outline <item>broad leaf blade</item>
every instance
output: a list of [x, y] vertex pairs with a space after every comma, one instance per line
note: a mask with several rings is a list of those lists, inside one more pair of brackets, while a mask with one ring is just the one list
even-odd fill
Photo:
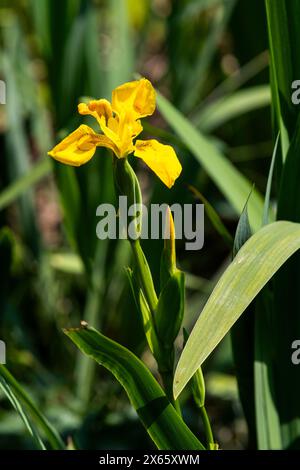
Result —
[[172, 405], [168, 401], [163, 391], [144, 364], [132, 353], [122, 346], [101, 334], [96, 329], [81, 327], [83, 328], [65, 330], [66, 335], [76, 344], [81, 351], [112, 372], [116, 378], [125, 389], [131, 401], [147, 431], [159, 449], [173, 449], [180, 450], [189, 449], [200, 450], [204, 448], [194, 435], [179, 416]]
[[290, 256], [300, 248], [300, 224], [283, 221], [279, 221], [266, 226], [251, 237], [241, 249], [231, 264], [224, 273], [217, 284], [202, 312], [190, 336], [179, 361], [175, 374], [174, 383], [174, 395], [177, 397], [195, 372], [217, 345], [264, 286]]

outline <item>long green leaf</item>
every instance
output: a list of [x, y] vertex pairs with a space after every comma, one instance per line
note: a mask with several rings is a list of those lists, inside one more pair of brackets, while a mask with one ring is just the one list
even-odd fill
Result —
[[33, 167], [22, 176], [20, 177], [12, 183], [0, 193], [0, 210], [2, 210], [13, 202], [25, 192], [47, 175], [51, 173], [52, 167], [50, 159], [46, 158], [40, 161]]
[[205, 206], [206, 214], [215, 229], [231, 249], [233, 244], [233, 238], [221, 219], [221, 218], [217, 212], [207, 199], [204, 196], [200, 191], [191, 185], [189, 185], [189, 188], [194, 195], [201, 200], [201, 201]]
[[257, 445], [260, 450], [281, 449], [282, 445], [279, 411], [277, 400], [275, 398], [275, 390], [273, 360], [273, 335], [271, 334], [272, 328], [272, 297], [269, 286], [266, 286], [256, 299], [255, 306], [255, 330], [254, 353], [254, 368], [255, 402]]
[[42, 450], [46, 450], [46, 448], [34, 425], [30, 421], [21, 403], [5, 380], [0, 375], [0, 386], [16, 411], [20, 416], [23, 421], [25, 426], [36, 444], [38, 449]]
[[213, 350], [260, 291], [288, 258], [300, 248], [300, 224], [283, 221], [278, 221], [264, 227], [251, 237], [245, 244], [220, 279], [204, 308], [190, 336], [181, 356], [175, 373], [174, 384], [174, 395], [177, 397], [195, 372]]
[[185, 109], [191, 109], [192, 107], [197, 101], [201, 93], [203, 85], [207, 77], [209, 68], [212, 60], [217, 50], [218, 42], [226, 27], [236, 4], [238, 0], [221, 0], [218, 11], [216, 13], [213, 18], [213, 24], [201, 50], [200, 50], [198, 59], [196, 58], [193, 68], [193, 72], [186, 77], [187, 81], [185, 102], [184, 100]]
[[[254, 397], [254, 369], [253, 365], [254, 359], [254, 350], [253, 346], [254, 340], [254, 313], [255, 307], [253, 302], [247, 308], [244, 315], [241, 316], [233, 326], [230, 331], [232, 350], [236, 375], [238, 384], [239, 396], [247, 423], [248, 427], [248, 444], [249, 448], [256, 448], [255, 402]], [[248, 200], [238, 222], [235, 235], [232, 253], [233, 259], [252, 234], [248, 218], [247, 206]], [[250, 193], [249, 198], [252, 198]]]
[[[245, 411], [251, 402], [251, 410], [255, 411], [257, 447], [262, 450], [273, 449], [280, 449], [282, 445], [281, 438], [279, 411], [275, 402], [275, 391], [272, 349], [272, 335], [270, 332], [274, 326], [272, 320], [272, 307], [273, 297], [271, 291], [270, 286], [266, 286], [258, 296], [255, 303], [251, 303], [252, 313], [252, 318], [246, 318], [243, 316], [241, 320], [250, 323], [255, 327], [245, 331], [244, 344], [250, 340], [252, 343], [254, 354], [253, 354], [251, 366], [248, 363], [248, 373], [254, 381], [254, 387], [248, 388], [246, 392], [247, 401], [242, 404]], [[275, 164], [278, 154], [278, 150], [280, 133], [278, 133], [274, 148], [270, 166], [266, 189], [262, 225], [269, 224], [270, 208], [270, 200], [272, 183]], [[252, 395], [255, 391], [255, 406], [252, 408]]]
[[[159, 110], [166, 120], [179, 136], [194, 156], [199, 162], [214, 182], [231, 204], [239, 215], [242, 211], [246, 200], [252, 188], [252, 184], [231, 164], [222, 153], [185, 118], [183, 114], [176, 110], [170, 102], [160, 94], [157, 98]], [[254, 229], [260, 228], [263, 209], [263, 202], [262, 198], [256, 190], [253, 190], [251, 198], [248, 208], [250, 222]]]
[[110, 91], [118, 85], [131, 79], [134, 68], [134, 46], [132, 40], [132, 33], [130, 29], [128, 14], [128, 7], [127, 2], [121, 2], [118, 0], [111, 0], [108, 3], [108, 12], [110, 15], [110, 25], [111, 31], [110, 38], [112, 43], [112, 47], [109, 59], [109, 64], [107, 78], [109, 83]]
[[261, 85], [258, 86], [238, 91], [231, 95], [222, 98], [205, 107], [203, 111], [199, 113], [196, 119], [193, 119], [194, 123], [204, 132], [210, 132], [229, 121], [251, 111], [270, 105], [271, 101], [270, 85]]
[[[300, 430], [300, 411], [299, 402], [300, 380], [298, 371], [289, 359], [290, 344], [300, 335], [300, 319], [299, 315], [300, 303], [299, 289], [300, 273], [300, 254], [298, 253], [276, 275], [274, 281], [274, 300], [272, 324], [274, 370], [273, 369], [278, 410], [280, 417], [282, 440], [283, 448], [299, 448]], [[300, 190], [299, 185], [300, 163], [299, 157], [300, 143], [300, 117], [298, 116], [295, 131], [289, 147], [281, 174], [281, 183], [278, 200], [277, 218], [289, 220], [300, 223], [299, 202]], [[288, 312], [284, 316], [282, 312]]]
[[189, 449], [200, 450], [204, 448], [198, 440], [185, 424], [167, 399], [163, 391], [144, 364], [132, 353], [122, 346], [106, 337], [93, 328], [81, 327], [82, 328], [63, 330], [66, 334], [78, 347], [81, 351], [112, 372], [116, 378], [125, 389], [145, 428], [159, 449], [171, 449], [180, 450]]
[[[21, 30], [18, 21], [14, 20], [9, 28], [4, 28], [5, 34], [4, 36], [6, 49], [3, 59], [2, 67], [5, 79], [9, 86], [7, 89], [7, 116], [9, 124], [8, 131], [5, 136], [7, 147], [7, 163], [11, 180], [18, 178], [24, 175], [31, 168], [30, 157], [30, 150], [24, 126], [24, 117], [23, 112], [24, 104], [24, 100], [17, 72], [18, 64], [25, 68], [28, 64], [26, 51], [22, 42]], [[20, 214], [22, 218], [23, 235], [33, 252], [38, 255], [39, 249], [39, 235], [37, 228], [32, 191], [29, 189], [26, 194], [22, 194], [19, 203]]]
[[1, 379], [5, 381], [9, 386], [15, 397], [17, 397], [18, 401], [21, 402], [36, 423], [39, 427], [44, 433], [47, 438], [52, 449], [65, 449], [65, 446], [62, 440], [56, 431], [46, 418], [35, 405], [19, 383], [18, 382], [7, 369], [4, 365], [0, 365], [0, 375]]
[[289, 141], [292, 135], [298, 112], [297, 107], [292, 104], [291, 97], [291, 87], [292, 81], [296, 79], [300, 63], [296, 53], [294, 53], [295, 45], [299, 36], [299, 1], [286, 2], [285, 0], [266, 0], [266, 3], [271, 61], [272, 95], [273, 105], [277, 122], [277, 131], [279, 128], [281, 135], [281, 144], [283, 159], [285, 159], [289, 144]]
[[[271, 64], [272, 92], [274, 117], [274, 133], [280, 130], [281, 149], [283, 165], [280, 169], [281, 162], [276, 161], [276, 174], [282, 178], [278, 183], [280, 187], [278, 198], [278, 205], [277, 218], [300, 223], [299, 202], [299, 185], [300, 163], [299, 155], [300, 143], [300, 129], [299, 106], [295, 106], [292, 100], [292, 82], [300, 77], [300, 60], [299, 56], [300, 32], [300, 4], [299, 0], [288, 1], [284, 0], [266, 0], [268, 23]], [[300, 408], [299, 404], [300, 384], [299, 372], [292, 362], [290, 356], [291, 345], [295, 338], [299, 338], [300, 332], [300, 297], [299, 293], [300, 271], [300, 254], [298, 253], [276, 274], [273, 286], [274, 300], [273, 302], [271, 328], [267, 334], [272, 335], [272, 357], [273, 363], [272, 372], [277, 403], [277, 412], [279, 416], [281, 431], [282, 447], [286, 449], [299, 448], [300, 436]]]
[[[263, 216], [262, 225], [266, 225], [269, 221], [270, 213], [270, 202], [272, 185], [274, 169], [278, 152], [278, 146], [280, 137], [280, 133], [278, 133], [273, 152], [269, 171], [266, 189], [265, 195], [264, 208]], [[273, 216], [274, 218], [274, 214], [272, 214]]]

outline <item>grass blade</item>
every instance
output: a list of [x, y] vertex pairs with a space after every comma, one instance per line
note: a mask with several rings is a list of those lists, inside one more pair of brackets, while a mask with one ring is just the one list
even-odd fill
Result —
[[112, 48], [109, 60], [108, 82], [109, 82], [110, 91], [122, 83], [132, 79], [132, 76], [134, 68], [134, 46], [133, 46], [128, 15], [128, 9], [127, 2], [121, 2], [118, 0], [110, 0], [109, 4], [109, 8], [111, 27], [111, 34]]
[[52, 449], [65, 449], [65, 446], [61, 438], [56, 431], [49, 422], [45, 416], [41, 413], [21, 386], [4, 365], [0, 365], [0, 378], [8, 384], [14, 395], [26, 408], [32, 417], [40, 428], [44, 433], [47, 438]]
[[269, 223], [270, 211], [270, 202], [272, 183], [275, 164], [278, 153], [278, 146], [280, 137], [280, 133], [278, 133], [274, 148], [269, 171], [265, 196], [264, 207], [262, 225], [265, 225]]
[[238, 91], [233, 94], [220, 99], [205, 107], [205, 109], [194, 118], [193, 121], [196, 126], [204, 132], [211, 132], [223, 124], [228, 122], [230, 120], [236, 118], [249, 112], [270, 105], [271, 101], [271, 94], [269, 85], [262, 85]]
[[[277, 127], [281, 135], [281, 144], [283, 160], [285, 160], [297, 115], [297, 107], [294, 106], [291, 100], [291, 86], [292, 82], [297, 76], [297, 70], [293, 70], [294, 66], [299, 61], [293, 61], [296, 57], [293, 52], [294, 44], [297, 44], [297, 30], [299, 31], [299, 25], [295, 25], [297, 29], [294, 31], [293, 19], [299, 19], [298, 2], [286, 2], [285, 0], [279, 0], [275, 2], [271, 0], [266, 0], [266, 6], [268, 25], [269, 39], [271, 60], [272, 96], [273, 105], [277, 122]], [[292, 3], [291, 9], [295, 11], [288, 12], [291, 3]]]
[[217, 49], [218, 43], [223, 32], [227, 25], [237, 1], [238, 0], [221, 0], [218, 14], [215, 15], [213, 24], [212, 24], [210, 32], [200, 52], [192, 73], [189, 74], [187, 78], [189, 79], [186, 89], [188, 93], [184, 101], [185, 109], [191, 109], [196, 102], [199, 96], [207, 75], [209, 67]]
[[281, 449], [282, 445], [279, 415], [275, 396], [274, 371], [272, 361], [272, 336], [269, 331], [272, 331], [272, 318], [271, 314], [272, 304], [272, 299], [270, 290], [267, 285], [257, 298], [255, 313], [254, 372], [255, 394], [256, 427], [257, 431], [257, 442], [259, 450]]
[[191, 185], [189, 185], [189, 189], [194, 195], [197, 198], [205, 205], [205, 210], [208, 217], [210, 221], [215, 229], [227, 244], [231, 248], [233, 244], [233, 239], [231, 235], [226, 227], [222, 221], [219, 215], [214, 208], [209, 202], [202, 194], [201, 192]]
[[41, 450], [47, 450], [41, 438], [38, 434], [35, 428], [30, 421], [27, 415], [20, 402], [9, 386], [3, 378], [4, 377], [0, 377], [0, 386], [16, 411], [20, 416], [33, 439], [36, 444], [37, 448]]
[[32, 186], [37, 183], [46, 176], [51, 173], [52, 169], [52, 165], [50, 159], [46, 158], [36, 163], [34, 167], [28, 171], [22, 176], [12, 183], [0, 193], [0, 210], [4, 209], [12, 203], [18, 198]]

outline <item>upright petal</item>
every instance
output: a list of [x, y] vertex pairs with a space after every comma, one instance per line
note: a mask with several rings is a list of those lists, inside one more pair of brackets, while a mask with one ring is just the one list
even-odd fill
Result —
[[50, 156], [62, 163], [74, 166], [79, 166], [89, 161], [94, 155], [97, 146], [102, 146], [115, 151], [113, 143], [105, 136], [97, 134], [90, 127], [85, 125], [81, 125], [58, 144], [48, 153]]
[[118, 113], [120, 113], [125, 110], [134, 120], [147, 116], [152, 115], [155, 109], [155, 91], [150, 81], [144, 78], [139, 80], [126, 83], [116, 88], [112, 93], [112, 109]]
[[135, 146], [135, 150], [134, 155], [142, 159], [161, 180], [168, 188], [171, 188], [181, 172], [182, 168], [174, 150], [171, 146], [162, 144], [155, 140], [146, 140], [148, 141], [137, 140]]
[[100, 123], [101, 129], [106, 136], [113, 142], [117, 150], [116, 155], [120, 158], [126, 157], [130, 153], [132, 153], [134, 149], [133, 140], [143, 129], [139, 120], [136, 121], [131, 119], [129, 115], [123, 111], [116, 116], [109, 118], [107, 123], [103, 115], [101, 118]]
[[78, 106], [78, 110], [79, 114], [84, 115], [92, 115], [98, 122], [100, 126], [100, 124], [101, 118], [104, 117], [106, 122], [107, 121], [112, 117], [112, 110], [111, 105], [109, 101], [105, 99], [101, 99], [97, 100], [92, 100], [88, 103], [80, 103]]

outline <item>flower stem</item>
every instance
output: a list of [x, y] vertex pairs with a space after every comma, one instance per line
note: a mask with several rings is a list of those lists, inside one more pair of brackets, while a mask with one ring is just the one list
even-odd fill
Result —
[[[174, 401], [172, 388], [173, 382], [173, 369], [174, 359], [166, 356], [163, 343], [158, 337], [155, 322], [155, 316], [157, 308], [158, 300], [149, 266], [146, 258], [141, 246], [139, 237], [132, 238], [128, 237], [134, 257], [139, 285], [143, 293], [151, 314], [153, 320], [152, 324], [155, 331], [153, 332], [157, 339], [157, 351], [153, 352], [158, 365], [165, 389], [166, 394], [176, 410], [180, 413], [179, 405]], [[126, 159], [114, 159], [114, 177], [116, 192], [117, 195], [126, 196], [128, 200], [128, 204], [137, 206], [142, 204], [142, 196], [139, 182], [134, 171]], [[175, 264], [174, 237], [172, 247], [168, 247], [173, 257], [171, 261]], [[137, 236], [141, 231], [141, 226], [137, 230]]]
[[174, 407], [179, 415], [181, 416], [181, 411], [179, 401], [174, 399], [173, 392], [173, 372], [171, 371], [166, 371], [164, 372], [160, 372], [160, 374], [163, 384], [165, 392], [170, 402]]
[[[154, 317], [158, 301], [154, 286], [152, 277], [149, 266], [140, 244], [139, 239], [135, 241], [131, 241], [131, 244], [142, 289], [148, 304], [150, 310], [153, 317]], [[166, 394], [169, 400], [177, 411], [180, 416], [181, 412], [178, 400], [174, 400], [173, 393], [173, 370], [167, 370], [163, 371], [159, 370]], [[160, 366], [160, 361], [158, 357], [155, 358], [158, 362], [158, 366]], [[171, 362], [173, 363], [173, 359]]]
[[214, 439], [212, 431], [211, 426], [206, 410], [205, 406], [204, 406], [199, 407], [199, 408], [203, 424], [207, 443], [207, 448], [213, 448], [215, 445]]

